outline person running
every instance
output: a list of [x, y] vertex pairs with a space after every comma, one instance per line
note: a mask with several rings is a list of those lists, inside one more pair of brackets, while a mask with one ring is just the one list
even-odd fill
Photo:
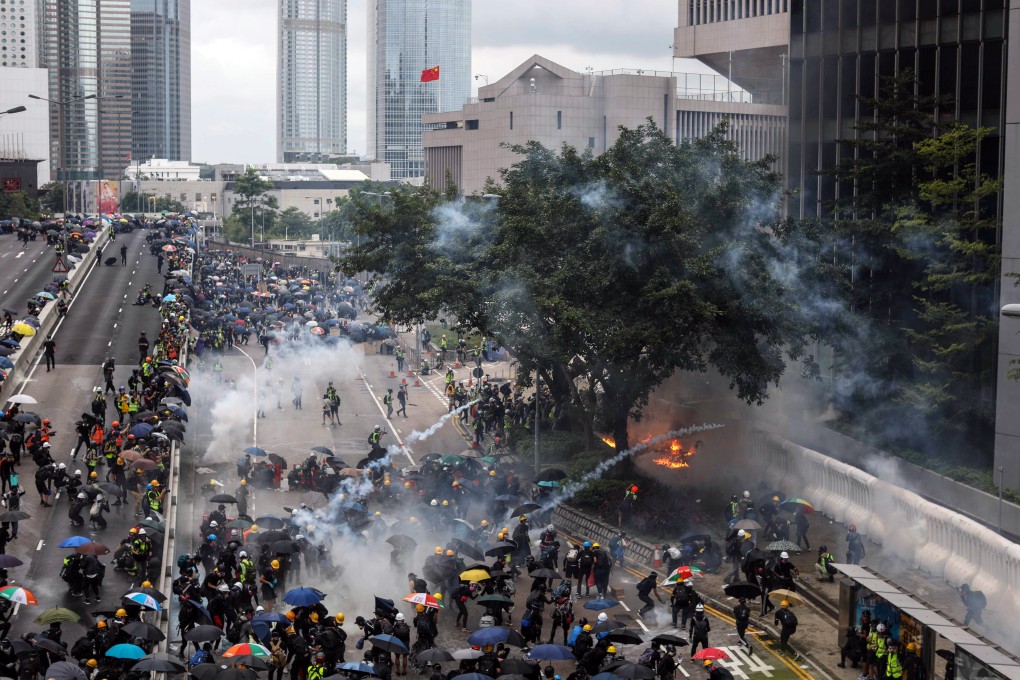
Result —
[[401, 385], [398, 390], [397, 397], [400, 407], [397, 411], [397, 415], [403, 415], [406, 419], [407, 415], [406, 409], [407, 403], [407, 396], [406, 385]]
[[47, 372], [50, 372], [51, 369], [55, 369], [55, 358], [56, 344], [51, 333], [47, 338], [43, 345], [46, 362]]

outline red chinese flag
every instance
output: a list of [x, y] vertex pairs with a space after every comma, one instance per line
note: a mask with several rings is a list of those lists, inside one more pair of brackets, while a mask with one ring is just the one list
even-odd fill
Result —
[[440, 66], [436, 66], [431, 68], [423, 70], [421, 73], [421, 82], [428, 82], [435, 81], [439, 80], [440, 76]]

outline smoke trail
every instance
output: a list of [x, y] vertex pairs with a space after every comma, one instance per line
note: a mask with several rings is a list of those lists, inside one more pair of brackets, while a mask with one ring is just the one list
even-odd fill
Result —
[[456, 415], [467, 410], [472, 406], [481, 400], [476, 399], [443, 415], [435, 424], [423, 431], [414, 430], [406, 439], [406, 448], [410, 449], [410, 444], [422, 441], [432, 436]]
[[627, 458], [665, 441], [674, 439], [688, 435], [721, 428], [725, 425], [707, 423], [678, 429], [658, 435], [620, 452], [611, 458], [607, 459], [585, 474], [579, 479], [564, 486], [560, 492], [545, 503], [539, 512], [543, 512], [551, 510], [558, 505], [566, 502], [580, 491], [591, 481], [600, 477], [612, 467]]

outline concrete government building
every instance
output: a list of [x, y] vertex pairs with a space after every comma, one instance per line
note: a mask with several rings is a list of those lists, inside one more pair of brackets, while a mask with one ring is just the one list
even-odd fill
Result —
[[601, 154], [616, 141], [619, 126], [637, 127], [650, 118], [675, 141], [705, 135], [727, 115], [732, 121], [731, 135], [739, 142], [745, 157], [758, 159], [769, 153], [779, 154], [783, 148], [786, 110], [780, 103], [781, 93], [762, 87], [757, 94], [737, 89], [720, 76], [629, 70], [578, 73], [536, 54], [497, 82], [479, 88], [479, 97], [458, 110], [425, 115], [424, 151], [427, 184], [439, 190], [445, 189], [448, 174], [461, 192], [468, 194], [480, 191], [488, 178], [499, 179], [499, 169], [511, 166], [519, 157], [501, 144], [521, 144], [533, 140], [555, 150], [564, 143]]

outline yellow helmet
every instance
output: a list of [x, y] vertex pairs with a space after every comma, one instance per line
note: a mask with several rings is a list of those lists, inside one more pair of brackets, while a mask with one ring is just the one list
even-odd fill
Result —
[[142, 582], [141, 587], [151, 588], [153, 587], [151, 582], [146, 580]]
[[95, 479], [98, 477], [97, 472], [93, 471], [91, 472], [90, 472], [89, 476], [91, 479]]
[[317, 612], [312, 612], [309, 617], [310, 619], [313, 623], [317, 623], [319, 620], [319, 616]]
[[242, 479], [240, 482], [241, 487], [242, 486], [246, 486], [247, 484], [247, 483], [246, 479]]
[[91, 658], [87, 660], [86, 665], [91, 668], [96, 668], [98, 665], [97, 659]]
[[597, 542], [594, 542], [592, 545], [593, 548], [599, 548], [600, 546], [601, 545]]
[[259, 529], [258, 525], [254, 524], [253, 523], [249, 529], [250, 532], [255, 532], [256, 534], [259, 530]]
[[420, 613], [424, 612], [424, 606], [420, 604], [417, 604], [416, 607], [416, 612]]
[[290, 610], [285, 613], [285, 617], [289, 620], [292, 621], [296, 620], [296, 615], [294, 611]]
[[613, 654], [617, 651], [615, 646], [611, 645], [606, 649], [607, 653]]
[[436, 600], [441, 602], [443, 599], [443, 598], [442, 594], [437, 592], [438, 593], [434, 593], [434, 597]]
[[489, 475], [490, 477], [494, 477], [497, 476], [497, 471], [495, 470], [490, 470]]
[[707, 668], [713, 665], [713, 661], [709, 659], [705, 659], [703, 663], [703, 666]]
[[98, 621], [96, 625], [98, 629], [107, 628], [107, 624], [106, 621]]
[[125, 609], [121, 608], [116, 610], [115, 615], [117, 617], [126, 617], [127, 613]]
[[447, 549], [445, 554], [447, 555], [445, 556], [454, 556], [455, 554], [454, 550], [451, 549]]
[[342, 625], [344, 625], [343, 624], [345, 620], [345, 616], [343, 612], [338, 612], [335, 617], [335, 620], [337, 624]]
[[279, 569], [280, 567], [280, 562], [277, 560], [272, 560], [271, 564], [271, 568], [275, 569]]
[[434, 549], [434, 553], [437, 555], [441, 555], [442, 553], [442, 549], [440, 546], [436, 546]]
[[403, 485], [405, 489], [406, 488], [411, 488], [412, 485], [410, 481], [405, 481]]
[[129, 530], [129, 534], [137, 534], [138, 532], [138, 528], [136, 527], [131, 527]]
[[583, 631], [586, 632], [591, 632], [592, 630], [592, 626], [589, 624], [585, 624], [583, 627]]
[[783, 600], [780, 602], [780, 606], [783, 607], [789, 607], [790, 605], [789, 601], [785, 600]]
[[906, 647], [907, 651], [911, 652], [915, 652], [918, 648], [916, 644], [914, 642], [910, 642]]
[[524, 522], [527, 520], [527, 516], [522, 514], [518, 518], [520, 522]]
[[481, 526], [483, 527], [487, 527], [489, 524], [487, 520], [483, 519], [481, 522]]
[[385, 487], [386, 486], [390, 486], [391, 484], [391, 480], [388, 478], [386, 478], [383, 483]]
[[449, 506], [449, 501], [447, 500], [443, 500], [442, 502], [442, 506]]

